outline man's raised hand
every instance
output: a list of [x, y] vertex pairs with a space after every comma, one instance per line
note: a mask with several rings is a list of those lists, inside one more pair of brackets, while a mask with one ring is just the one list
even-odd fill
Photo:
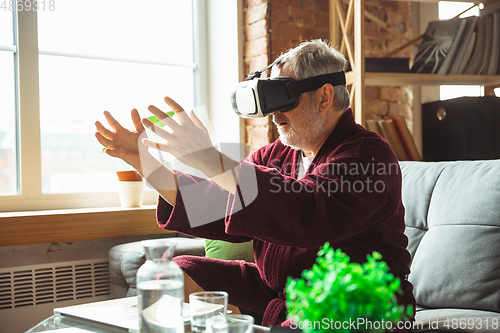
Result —
[[139, 153], [139, 149], [147, 149], [146, 147], [140, 148], [139, 144], [141, 140], [147, 137], [144, 126], [142, 125], [140, 116], [137, 110], [133, 109], [131, 112], [131, 117], [136, 131], [131, 131], [125, 128], [107, 111], [104, 112], [105, 117], [112, 129], [113, 130], [108, 129], [97, 120], [95, 124], [97, 129], [95, 135], [97, 139], [106, 148], [106, 153], [112, 157], [116, 157], [121, 159], [133, 167], [138, 171], [141, 172], [141, 162]]
[[142, 140], [143, 144], [149, 147], [170, 153], [180, 161], [185, 164], [195, 168], [200, 169], [202, 163], [215, 158], [219, 163], [219, 157], [218, 152], [212, 145], [207, 129], [199, 119], [193, 112], [189, 115], [184, 111], [182, 107], [169, 97], [165, 97], [165, 101], [172, 109], [177, 116], [178, 122], [172, 118], [166, 113], [152, 105], [147, 108], [151, 112], [167, 126], [162, 128], [146, 118], [142, 118], [142, 123], [160, 137], [166, 140], [166, 142], [156, 142], [146, 138]]

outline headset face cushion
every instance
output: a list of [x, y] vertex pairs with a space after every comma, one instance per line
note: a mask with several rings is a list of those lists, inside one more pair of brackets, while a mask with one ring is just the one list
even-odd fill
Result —
[[297, 90], [293, 91], [295, 87], [295, 80], [290, 77], [277, 77], [272, 79], [262, 80], [258, 83], [257, 88], [259, 101], [262, 114], [266, 116], [279, 111], [284, 112], [294, 109], [299, 103], [300, 97], [300, 93], [297, 93]]

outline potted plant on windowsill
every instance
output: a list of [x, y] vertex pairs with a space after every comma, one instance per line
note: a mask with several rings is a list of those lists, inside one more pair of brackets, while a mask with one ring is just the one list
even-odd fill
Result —
[[143, 199], [144, 188], [144, 184], [142, 176], [138, 172], [134, 170], [128, 170], [124, 171], [117, 171], [116, 174], [118, 176], [118, 180], [119, 188], [118, 187], [120, 202], [122, 207], [127, 208], [137, 207], [141, 207]]
[[289, 278], [285, 289], [290, 322], [294, 328], [300, 328], [305, 332], [386, 332], [396, 328], [396, 324], [401, 321], [410, 320], [413, 314], [413, 309], [411, 305], [405, 308], [397, 303], [395, 293], [401, 293], [400, 280], [390, 273], [387, 264], [379, 259], [383, 257], [377, 252], [367, 256], [367, 262], [362, 265], [355, 263], [350, 263], [350, 258], [339, 249], [334, 250], [327, 242], [318, 253], [317, 263], [313, 265], [312, 269], [304, 271], [301, 279], [295, 279]]
[[[118, 189], [121, 206], [125, 208], [141, 207], [143, 199], [144, 191], [144, 182], [142, 177], [137, 171], [133, 170], [124, 170], [115, 172], [118, 177]], [[164, 127], [164, 123], [159, 119], [154, 115], [147, 118], [160, 127]], [[167, 113], [170, 117], [174, 117], [174, 113], [175, 112], [171, 111]], [[105, 152], [107, 148], [105, 146], [102, 150], [102, 152]]]

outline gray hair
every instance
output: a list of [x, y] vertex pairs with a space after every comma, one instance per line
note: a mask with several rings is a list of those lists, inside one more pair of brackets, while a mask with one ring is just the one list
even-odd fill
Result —
[[[289, 50], [278, 58], [274, 65], [281, 69], [287, 61], [288, 62], [296, 80], [300, 80], [318, 75], [343, 71], [346, 65], [346, 59], [340, 52], [327, 43], [320, 39], [316, 39], [302, 43], [298, 46]], [[338, 86], [334, 86], [334, 107], [339, 111], [346, 111], [350, 105], [349, 93], [345, 84]]]

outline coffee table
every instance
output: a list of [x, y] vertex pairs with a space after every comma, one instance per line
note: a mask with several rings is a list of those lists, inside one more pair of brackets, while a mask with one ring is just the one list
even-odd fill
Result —
[[[134, 332], [138, 329], [137, 296], [95, 302], [54, 309], [55, 314], [41, 322], [25, 333], [32, 333], [43, 332], [65, 328], [76, 333], [79, 329], [97, 333]], [[270, 331], [270, 328], [262, 326], [254, 325], [254, 333], [266, 333]], [[186, 317], [184, 331], [191, 332], [189, 317]], [[184, 310], [189, 311], [188, 303], [184, 305]]]
[[92, 323], [80, 321], [75, 319], [59, 315], [53, 315], [38, 324], [25, 332], [30, 333], [44, 332], [52, 330], [67, 328], [77, 328], [88, 331], [98, 333], [104, 333], [127, 332], [127, 330], [122, 329], [120, 330], [111, 326], [107, 327], [103, 326], [92, 325]]
[[[88, 331], [98, 333], [118, 333], [129, 332], [125, 329], [120, 329], [115, 327], [103, 324], [95, 325], [91, 322], [70, 318], [56, 314], [46, 319], [35, 326], [25, 333], [33, 333], [44, 332], [52, 330], [67, 328], [77, 328]], [[254, 325], [254, 333], [270, 333], [271, 328], [263, 326]], [[185, 326], [185, 333], [191, 333], [190, 325], [189, 324]]]

